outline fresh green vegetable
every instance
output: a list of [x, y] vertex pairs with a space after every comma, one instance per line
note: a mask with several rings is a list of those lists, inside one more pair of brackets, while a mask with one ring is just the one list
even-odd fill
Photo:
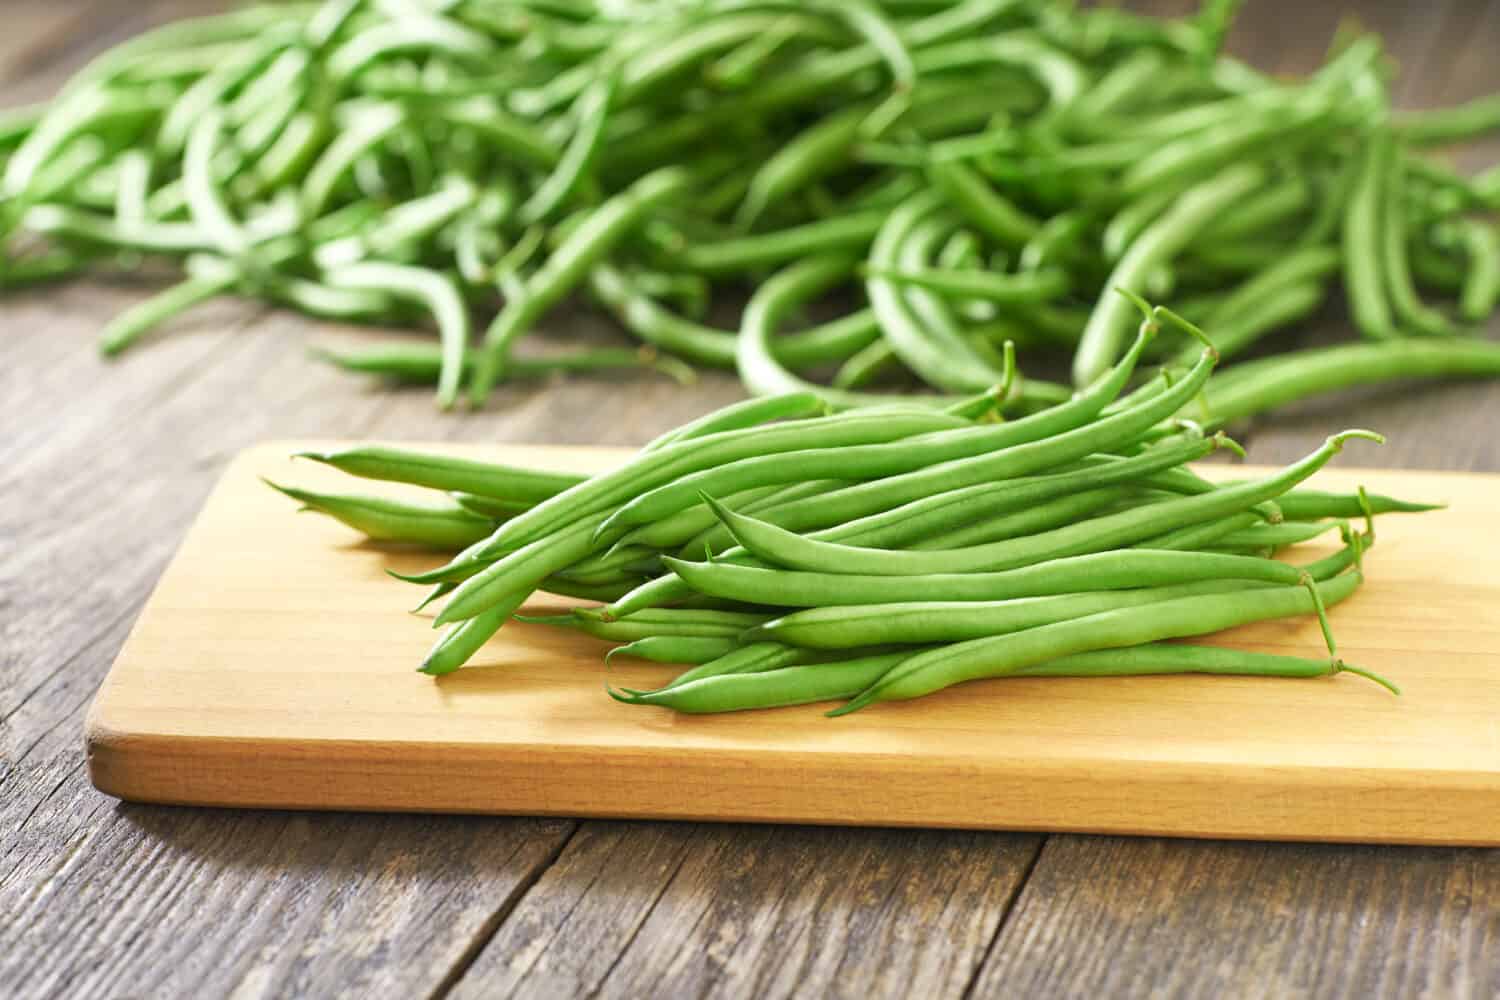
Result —
[[[434, 385], [439, 405], [482, 404], [501, 380], [647, 366], [687, 382], [691, 364], [735, 369], [752, 394], [812, 393], [834, 407], [863, 406], [890, 388], [934, 409], [1005, 383], [995, 408], [1015, 417], [1067, 400], [1068, 388], [1017, 373], [1002, 345], [1014, 341], [1029, 373], [1051, 352], [1071, 352], [1074, 382], [1087, 388], [1127, 351], [1130, 304], [1115, 291], [1182, 296], [1185, 310], [1211, 327], [1228, 361], [1319, 310], [1341, 284], [1355, 327], [1376, 340], [1443, 334], [1489, 319], [1500, 299], [1496, 170], [1469, 179], [1412, 150], [1482, 137], [1500, 126], [1500, 103], [1488, 96], [1454, 108], [1393, 112], [1378, 40], [1346, 37], [1326, 66], [1303, 79], [1270, 78], [1220, 52], [1236, 3], [1206, 2], [1197, 14], [1175, 19], [1028, 0], [592, 4], [361, 3], [333, 0], [185, 20], [127, 42], [81, 71], [52, 102], [0, 116], [0, 289], [168, 258], [183, 275], [104, 327], [99, 347], [114, 355], [215, 296], [239, 295], [327, 318], [434, 330], [437, 344], [316, 353], [341, 368]], [[650, 350], [529, 351], [519, 346], [566, 300], [589, 300]], [[1240, 416], [1326, 388], [1308, 377], [1293, 392], [1240, 399]], [[719, 327], [703, 319], [737, 309], [743, 317]], [[1465, 356], [1457, 339], [1434, 348]]]

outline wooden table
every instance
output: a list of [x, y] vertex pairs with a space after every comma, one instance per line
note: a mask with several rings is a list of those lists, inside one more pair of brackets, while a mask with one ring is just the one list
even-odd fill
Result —
[[[135, 806], [101, 796], [87, 783], [80, 738], [83, 713], [145, 597], [228, 456], [259, 439], [302, 436], [633, 444], [740, 394], [732, 377], [708, 377], [688, 391], [654, 378], [570, 381], [505, 389], [484, 414], [437, 415], [426, 392], [388, 393], [307, 362], [308, 321], [233, 303], [208, 306], [115, 364], [101, 364], [91, 347], [94, 331], [145, 287], [96, 283], [30, 292], [0, 302], [0, 608], [0, 996], [537, 996], [830, 995], [868, 996], [1079, 995], [1492, 997], [1500, 993], [1500, 852], [968, 833], [456, 817], [240, 812]], [[1392, 436], [1380, 459], [1391, 466], [1500, 471], [1500, 384], [1394, 389], [1300, 407], [1258, 424], [1244, 437], [1257, 460], [1282, 461], [1304, 452], [1334, 424], [1376, 426]], [[1396, 93], [1407, 106], [1458, 100], [1500, 88], [1500, 4], [1367, 2], [1352, 6], [1406, 67]], [[92, 52], [156, 23], [211, 5], [195, 0], [80, 4], [14, 0], [0, 23], [0, 74], [7, 104], [45, 97]], [[1306, 68], [1319, 58], [1338, 13], [1306, 0], [1261, 0], [1242, 16], [1233, 44], [1261, 67]], [[1495, 162], [1493, 145], [1459, 164]]]

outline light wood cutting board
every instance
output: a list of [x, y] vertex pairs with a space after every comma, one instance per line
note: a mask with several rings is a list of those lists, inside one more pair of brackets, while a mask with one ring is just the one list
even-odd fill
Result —
[[[93, 782], [108, 794], [140, 801], [266, 807], [441, 811], [1085, 831], [1223, 837], [1500, 845], [1500, 476], [1328, 470], [1311, 485], [1372, 490], [1452, 504], [1445, 512], [1383, 517], [1364, 589], [1332, 613], [1344, 657], [1397, 679], [1406, 692], [1400, 699], [1350, 675], [1312, 681], [1192, 677], [1004, 680], [967, 684], [916, 702], [877, 706], [844, 719], [824, 719], [822, 705], [700, 718], [617, 704], [603, 693], [602, 641], [543, 626], [509, 625], [466, 669], [437, 680], [413, 672], [434, 636], [426, 619], [405, 614], [419, 591], [382, 573], [436, 564], [432, 556], [371, 547], [328, 518], [301, 513], [256, 480], [257, 474], [335, 490], [355, 482], [320, 466], [285, 459], [304, 444], [282, 443], [247, 451], [227, 471], [141, 616], [92, 707], [86, 741]], [[1319, 656], [1316, 623], [1297, 620], [1240, 628], [1215, 640], [1246, 648]], [[605, 469], [628, 453], [601, 449], [496, 447], [470, 450], [505, 461], [579, 471]], [[615, 661], [613, 681], [638, 688], [667, 680], [671, 667]], [[567, 603], [542, 595], [534, 610]]]

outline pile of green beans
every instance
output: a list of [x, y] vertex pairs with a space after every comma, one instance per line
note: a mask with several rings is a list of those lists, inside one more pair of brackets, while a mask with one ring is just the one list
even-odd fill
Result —
[[[119, 315], [101, 334], [101, 349], [114, 355], [185, 309], [231, 293], [342, 321], [433, 328], [437, 340], [317, 354], [351, 371], [435, 384], [439, 404], [483, 403], [497, 382], [541, 374], [648, 366], [685, 379], [693, 365], [733, 368], [753, 395], [811, 392], [840, 408], [927, 386], [913, 401], [936, 408], [1002, 381], [1007, 341], [1039, 361], [1071, 355], [1073, 383], [1085, 388], [1119, 360], [1133, 321], [1116, 288], [1180, 302], [1183, 314], [1217, 331], [1225, 358], [1286, 345], [1261, 342], [1319, 309], [1339, 283], [1366, 344], [1363, 380], [1500, 373], [1500, 349], [1471, 334], [1500, 300], [1500, 239], [1490, 217], [1500, 202], [1500, 173], [1465, 178], [1416, 153], [1421, 147], [1466, 140], [1500, 127], [1500, 104], [1491, 96], [1454, 109], [1392, 113], [1378, 41], [1347, 37], [1323, 68], [1302, 81], [1269, 77], [1218, 51], [1236, 4], [1210, 0], [1191, 18], [1162, 19], [1036, 0], [816, 0], [332, 0], [319, 4], [273, 4], [164, 26], [97, 57], [47, 105], [14, 109], [0, 117], [0, 286], [11, 288], [164, 257], [181, 263], [181, 282]], [[644, 343], [646, 350], [518, 351], [516, 346], [564, 300], [588, 300]], [[1342, 384], [1334, 373], [1308, 379], [1291, 360], [1248, 377], [1217, 424]], [[1013, 379], [1006, 408], [1025, 413], [1067, 397], [1061, 384]], [[1184, 338], [1163, 337], [1152, 359], [1193, 349]], [[713, 319], [742, 306], [739, 323]]]
[[[586, 478], [377, 447], [304, 455], [352, 475], [425, 487], [438, 495], [409, 500], [276, 488], [374, 538], [449, 552], [445, 565], [401, 578], [434, 588], [421, 604], [443, 601], [434, 624], [447, 627], [419, 669], [436, 676], [461, 668], [539, 590], [600, 602], [529, 622], [575, 629], [618, 645], [609, 654], [687, 665], [688, 670], [661, 689], [612, 691], [623, 702], [711, 713], [844, 698], [839, 714], [874, 702], [918, 697], [966, 680], [1007, 676], [1082, 676], [1194, 672], [1305, 677], [1360, 670], [1339, 661], [1327, 612], [1360, 586], [1377, 514], [1434, 508], [1365, 492], [1337, 495], [1301, 485], [1352, 440], [1383, 441], [1374, 431], [1346, 429], [1301, 460], [1259, 479], [1212, 484], [1186, 465], [1219, 449], [1239, 450], [1230, 438], [1175, 415], [1210, 384], [1218, 354], [1201, 331], [1172, 311], [1141, 304], [1146, 316], [1120, 361], [1083, 393], [1016, 419], [998, 413], [1005, 393], [985, 393], [943, 409], [894, 404], [830, 411], [812, 391], [762, 397], [722, 409], [653, 441], [617, 470]], [[1323, 628], [1327, 657], [1298, 658], [1169, 643], [1252, 621], [1314, 614]], [[1140, 359], [1165, 329], [1203, 339], [1193, 363], [1128, 388]], [[1276, 554], [1336, 530], [1343, 546], [1315, 561], [1283, 562]]]

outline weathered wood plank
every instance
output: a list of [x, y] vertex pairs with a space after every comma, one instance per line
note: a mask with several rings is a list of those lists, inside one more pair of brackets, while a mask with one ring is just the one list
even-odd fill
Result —
[[515, 995], [543, 997], [593, 995], [610, 997], [957, 996], [965, 989], [1038, 849], [1039, 837], [959, 832], [588, 823], [570, 843], [460, 980], [455, 997]]
[[972, 993], [976, 996], [1326, 997], [1491, 997], [1500, 992], [1500, 851], [1281, 845], [1055, 836], [1050, 838]]

